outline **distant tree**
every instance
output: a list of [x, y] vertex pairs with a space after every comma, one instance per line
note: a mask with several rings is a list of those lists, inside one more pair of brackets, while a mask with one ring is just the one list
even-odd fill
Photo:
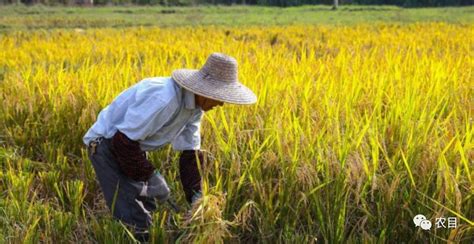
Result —
[[221, 4], [230, 5], [237, 4], [252, 5], [275, 6], [283, 7], [305, 5], [321, 4], [332, 5], [332, 9], [335, 10], [339, 8], [339, 4], [343, 5], [348, 4], [375, 5], [394, 5], [406, 7], [418, 7], [441, 6], [458, 6], [473, 5], [473, 0], [0, 0], [0, 5], [5, 4], [22, 4], [32, 5], [36, 4], [53, 5], [63, 4], [64, 5], [70, 5], [74, 4], [79, 5], [115, 5], [128, 4], [151, 5], [173, 6], [198, 5], [202, 4], [211, 5]]

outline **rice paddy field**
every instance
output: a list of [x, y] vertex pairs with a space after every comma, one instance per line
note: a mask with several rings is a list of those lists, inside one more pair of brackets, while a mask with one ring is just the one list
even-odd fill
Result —
[[[239, 61], [239, 79], [258, 94], [258, 104], [251, 106], [226, 105], [205, 114], [202, 126], [203, 147], [214, 159], [203, 164], [204, 198], [192, 209], [185, 201], [178, 175], [178, 154], [169, 147], [149, 155], [154, 164], [167, 179], [176, 202], [188, 210], [177, 213], [162, 204], [154, 215], [151, 243], [387, 243], [472, 243], [474, 236], [473, 134], [474, 78], [474, 22], [429, 21], [339, 24], [290, 23], [286, 25], [249, 25], [244, 27], [227, 25], [106, 27], [94, 28], [10, 29], [0, 35], [0, 243], [133, 243], [134, 239], [125, 226], [114, 220], [106, 206], [81, 138], [95, 120], [98, 113], [123, 90], [146, 77], [170, 75], [177, 68], [200, 68], [211, 52], [218, 51], [234, 56]], [[428, 231], [414, 225], [413, 217], [420, 213], [433, 223]], [[456, 227], [440, 227], [435, 224], [437, 218], [456, 219]]]

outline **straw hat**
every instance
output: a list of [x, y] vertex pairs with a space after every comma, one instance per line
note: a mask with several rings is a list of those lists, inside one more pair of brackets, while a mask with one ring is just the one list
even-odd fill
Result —
[[254, 104], [257, 100], [256, 95], [248, 88], [238, 81], [237, 62], [234, 58], [221, 53], [212, 53], [208, 58], [205, 64], [200, 70], [190, 69], [180, 69], [173, 71], [172, 78], [180, 85], [186, 89], [196, 94], [209, 98], [227, 103], [238, 104]]

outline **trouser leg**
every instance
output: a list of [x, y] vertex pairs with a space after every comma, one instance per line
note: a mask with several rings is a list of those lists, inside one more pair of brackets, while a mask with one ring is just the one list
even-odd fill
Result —
[[93, 165], [96, 175], [105, 198], [106, 202], [114, 217], [131, 226], [137, 229], [145, 230], [152, 224], [152, 212], [156, 210], [156, 205], [153, 199], [139, 197], [139, 190], [131, 183], [135, 182], [120, 172], [118, 165], [110, 149], [110, 139], [104, 139], [96, 148], [95, 152], [90, 152], [89, 157]]

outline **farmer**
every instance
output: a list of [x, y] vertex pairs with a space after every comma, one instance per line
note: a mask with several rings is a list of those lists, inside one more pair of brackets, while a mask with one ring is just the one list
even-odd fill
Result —
[[148, 228], [152, 222], [151, 213], [156, 210], [155, 199], [162, 203], [170, 197], [170, 191], [164, 178], [147, 158], [145, 152], [161, 148], [166, 144], [172, 143], [174, 150], [181, 151], [179, 162], [180, 178], [186, 199], [191, 204], [201, 197], [201, 180], [197, 159], [202, 160], [203, 156], [200, 150], [201, 143], [200, 126], [203, 113], [224, 103], [241, 104], [252, 104], [256, 102], [256, 95], [237, 80], [237, 63], [234, 58], [220, 53], [212, 53], [200, 70], [182, 69], [175, 70], [170, 77], [159, 77], [144, 79], [123, 92], [109, 105], [100, 112], [97, 120], [82, 139], [88, 147], [90, 158], [107, 204], [114, 217], [133, 228], [136, 238], [146, 240], [148, 236]]

